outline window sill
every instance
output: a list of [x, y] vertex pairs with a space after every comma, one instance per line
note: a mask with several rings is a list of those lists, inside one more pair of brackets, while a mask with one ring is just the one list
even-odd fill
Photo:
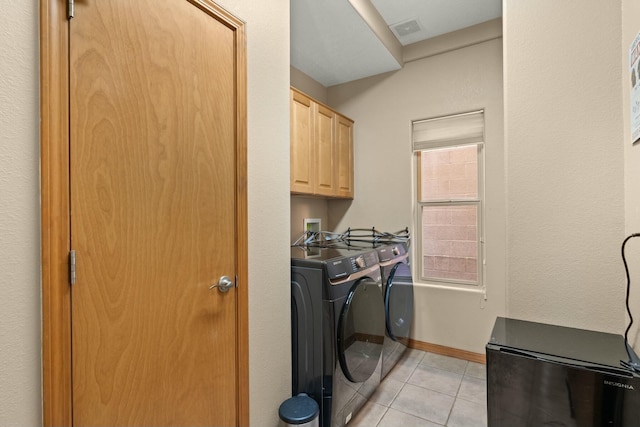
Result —
[[415, 287], [424, 288], [443, 290], [455, 291], [462, 292], [484, 294], [484, 287], [481, 285], [470, 285], [447, 283], [425, 282], [419, 282], [414, 279], [413, 283]]

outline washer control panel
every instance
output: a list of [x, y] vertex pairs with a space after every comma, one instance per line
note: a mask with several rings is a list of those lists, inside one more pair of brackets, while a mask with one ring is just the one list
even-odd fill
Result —
[[366, 263], [365, 259], [363, 255], [361, 255], [354, 258], [351, 258], [352, 266], [355, 271], [362, 268], [366, 267]]

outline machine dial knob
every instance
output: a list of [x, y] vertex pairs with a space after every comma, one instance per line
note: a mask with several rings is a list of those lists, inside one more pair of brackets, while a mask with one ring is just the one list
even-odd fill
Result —
[[399, 255], [400, 251], [397, 246], [395, 246], [392, 248], [392, 252], [394, 256], [395, 256]]
[[355, 264], [358, 268], [362, 268], [366, 266], [366, 264], [363, 256], [358, 256], [355, 260]]

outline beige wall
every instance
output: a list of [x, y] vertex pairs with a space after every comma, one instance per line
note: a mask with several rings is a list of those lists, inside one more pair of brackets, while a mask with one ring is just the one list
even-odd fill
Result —
[[505, 123], [507, 202], [507, 280], [508, 286], [507, 313], [512, 317], [615, 333], [622, 332], [624, 320], [623, 270], [620, 259], [620, 246], [624, 233], [623, 128], [620, 74], [621, 2], [596, 0], [568, 1], [543, 0], [532, 2], [504, 0]]
[[416, 309], [413, 339], [483, 354], [495, 317], [505, 313], [504, 252], [505, 237], [503, 155], [502, 38], [489, 41], [407, 63], [402, 70], [329, 88], [329, 104], [355, 120], [355, 199], [351, 202], [332, 201], [329, 207], [329, 218], [332, 226], [339, 229], [374, 226], [380, 230], [393, 231], [412, 226], [413, 168], [411, 149], [411, 121], [453, 113], [485, 109], [486, 124], [487, 254], [486, 276], [487, 300], [483, 300], [482, 293], [417, 283], [415, 290]]
[[[623, 140], [624, 152], [625, 213], [625, 235], [640, 233], [640, 143], [631, 147], [630, 122], [630, 88], [628, 50], [632, 42], [640, 31], [640, 3], [636, 0], [622, 0], [622, 7], [622, 116], [624, 120], [624, 136]], [[631, 281], [631, 305], [634, 318], [634, 324], [629, 334], [630, 341], [635, 344], [636, 352], [640, 352], [639, 320], [640, 316], [640, 238], [635, 238], [626, 245], [626, 253], [630, 271]]]
[[277, 425], [279, 404], [291, 394], [290, 305], [290, 277], [289, 222], [290, 208], [289, 185], [289, 167], [274, 167], [274, 165], [289, 165], [289, 3], [277, 0], [258, 2], [246, 0], [221, 0], [220, 4], [247, 22], [248, 82], [248, 120], [249, 270], [250, 289], [249, 293], [250, 421], [253, 426]]
[[321, 220], [321, 227], [323, 231], [334, 231], [329, 229], [328, 208], [328, 204], [327, 199], [297, 196], [291, 196], [291, 219], [290, 223], [291, 243], [293, 243], [304, 233], [304, 219], [309, 218], [317, 218]]
[[41, 423], [40, 290], [39, 161], [39, 147], [38, 120], [39, 115], [38, 72], [38, 0], [4, 3], [0, 21], [0, 112], [0, 341], [0, 425], [14, 425], [35, 426]]
[[[290, 395], [290, 361], [289, 230], [287, 224], [289, 217], [288, 169], [272, 166], [289, 162], [289, 3], [273, 0], [258, 3], [245, 0], [223, 0], [220, 4], [247, 22], [248, 76], [249, 247], [250, 311], [250, 409], [251, 425], [277, 425], [279, 404]], [[0, 310], [2, 317], [0, 324], [0, 425], [34, 426], [41, 423], [40, 286], [38, 103], [38, 0], [6, 3], [0, 16], [0, 50], [2, 58], [0, 62], [0, 121], [1, 125], [0, 164]]]

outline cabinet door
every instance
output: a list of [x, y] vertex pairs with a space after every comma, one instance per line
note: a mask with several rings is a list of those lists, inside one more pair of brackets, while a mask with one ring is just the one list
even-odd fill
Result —
[[341, 115], [336, 115], [336, 166], [335, 170], [336, 190], [336, 196], [343, 198], [354, 198], [354, 174], [353, 167], [354, 163], [353, 154], [353, 121]]
[[315, 168], [314, 155], [314, 129], [313, 120], [315, 105], [310, 98], [298, 92], [291, 90], [291, 129], [290, 142], [291, 146], [290, 155], [290, 189], [291, 193], [313, 194], [314, 190], [313, 185]]
[[336, 192], [336, 188], [334, 168], [335, 164], [334, 162], [335, 140], [334, 134], [335, 122], [335, 113], [330, 109], [319, 104], [316, 104], [315, 121], [315, 138], [316, 157], [315, 164], [316, 168], [314, 193], [318, 195], [329, 196], [334, 196]]

